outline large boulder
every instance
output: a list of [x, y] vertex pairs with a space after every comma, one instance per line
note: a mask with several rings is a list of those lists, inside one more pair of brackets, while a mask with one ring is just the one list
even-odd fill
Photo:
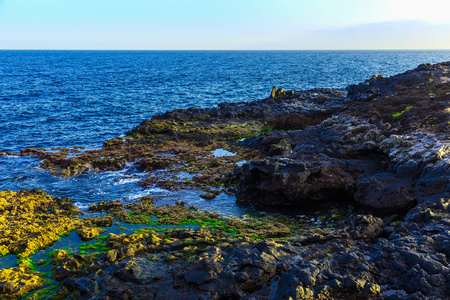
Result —
[[326, 159], [315, 161], [297, 161], [293, 160], [277, 159], [255, 162], [251, 162], [244, 166], [242, 175], [236, 196], [239, 201], [266, 205], [289, 206], [310, 206], [330, 200], [338, 201], [348, 199], [352, 195], [355, 184], [355, 180], [344, 161], [338, 159], [324, 158]]
[[387, 173], [379, 173], [371, 177], [363, 178], [356, 183], [356, 192], [354, 195], [354, 200], [365, 207], [388, 214], [405, 211], [413, 207], [417, 202], [412, 195], [412, 186], [410, 180], [397, 178], [393, 174]]

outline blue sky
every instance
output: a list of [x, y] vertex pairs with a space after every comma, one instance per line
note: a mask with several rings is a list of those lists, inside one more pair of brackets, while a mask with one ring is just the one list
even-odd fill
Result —
[[244, 50], [269, 49], [450, 49], [450, 0], [409, 1], [403, 0], [307, 0], [210, 0], [206, 1], [192, 0], [32, 0], [0, 0], [0, 49], [146, 49], [150, 50], [169, 49], [240, 49]]

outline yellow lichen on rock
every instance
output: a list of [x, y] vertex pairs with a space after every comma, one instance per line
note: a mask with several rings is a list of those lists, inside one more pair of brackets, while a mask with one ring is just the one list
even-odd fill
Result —
[[82, 225], [83, 221], [77, 218], [71, 217], [71, 211], [67, 211], [63, 209], [58, 209], [58, 198], [53, 197], [41, 191], [21, 191], [17, 192], [9, 191], [0, 191], [0, 257], [10, 253], [17, 253], [18, 258], [23, 258], [31, 255], [39, 249], [47, 247], [60, 239], [61, 235], [76, 229]]
[[98, 227], [93, 227], [83, 226], [83, 227], [77, 230], [76, 232], [79, 237], [83, 240], [88, 240], [92, 239], [96, 237], [102, 233], [106, 232], [108, 230]]
[[27, 266], [21, 266], [7, 269], [0, 269], [0, 299], [15, 299], [22, 298], [26, 294], [31, 291], [40, 287], [46, 283], [46, 280], [42, 278], [37, 275], [30, 272], [31, 268]]
[[8, 247], [4, 246], [5, 245], [0, 245], [0, 257], [9, 254], [9, 250]]
[[52, 253], [52, 259], [50, 263], [52, 263], [53, 264], [63, 260], [69, 257], [69, 254], [64, 250], [58, 249]]
[[148, 243], [151, 244], [159, 244], [161, 240], [161, 238], [160, 238], [154, 234], [150, 234], [147, 240]]
[[108, 242], [106, 246], [116, 249], [128, 244], [143, 240], [145, 238], [144, 234], [130, 234], [128, 235], [124, 233], [119, 235], [114, 234], [110, 233], [108, 238]]
[[56, 205], [56, 202], [53, 197], [41, 191], [24, 191], [16, 192], [7, 190], [5, 191], [0, 191], [0, 211], [9, 211], [10, 214], [14, 216], [26, 212], [42, 211], [46, 208], [49, 208]]

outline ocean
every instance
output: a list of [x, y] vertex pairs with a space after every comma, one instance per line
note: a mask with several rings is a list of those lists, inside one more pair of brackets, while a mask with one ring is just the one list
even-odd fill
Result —
[[[123, 134], [144, 120], [161, 113], [180, 108], [214, 106], [222, 102], [246, 102], [266, 98], [274, 86], [298, 90], [322, 87], [341, 88], [366, 80], [374, 74], [389, 76], [414, 68], [423, 63], [437, 63], [450, 60], [450, 51], [14, 51], [0, 51], [0, 151], [17, 151], [29, 147], [41, 148], [83, 146], [89, 149], [100, 148], [103, 141]], [[12, 155], [0, 157], [0, 190], [40, 189], [56, 196], [70, 197], [83, 209], [101, 200], [132, 199], [145, 195], [157, 196], [161, 203], [171, 203], [177, 200], [183, 200], [200, 208], [227, 214], [240, 215], [251, 212], [251, 208], [235, 204], [235, 197], [222, 194], [212, 201], [200, 199], [198, 192], [192, 191], [171, 192], [153, 188], [144, 189], [135, 184], [136, 180], [125, 179], [125, 175], [137, 173], [131, 166], [122, 171], [80, 175], [72, 178], [61, 178], [50, 175], [39, 168], [39, 163], [34, 157], [21, 157]]]

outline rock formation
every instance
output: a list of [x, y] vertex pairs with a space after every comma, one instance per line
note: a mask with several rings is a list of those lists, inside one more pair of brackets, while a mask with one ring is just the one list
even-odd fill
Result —
[[[176, 110], [144, 121], [123, 138], [118, 137], [105, 142], [102, 149], [89, 151], [69, 157], [70, 149], [53, 152], [37, 149], [24, 149], [20, 155], [34, 155], [43, 160], [40, 166], [56, 175], [71, 176], [89, 171], [118, 170], [130, 162], [150, 175], [138, 184], [145, 186], [150, 184], [169, 189], [198, 188], [207, 193], [202, 195], [208, 202], [221, 192], [235, 193], [237, 201], [270, 208], [285, 208], [303, 213], [289, 215], [261, 213], [260, 217], [225, 218], [213, 213], [203, 212], [180, 201], [175, 205], [155, 206], [154, 198], [146, 197], [125, 205], [118, 201], [103, 202], [89, 208], [93, 212], [102, 212], [108, 215], [82, 219], [73, 216], [75, 211], [68, 199], [54, 198], [42, 192], [0, 192], [0, 229], [4, 233], [0, 242], [0, 256], [13, 253], [22, 258], [32, 258], [33, 253], [60, 238], [56, 234], [75, 230], [84, 239], [96, 239], [79, 245], [75, 254], [55, 249], [41, 265], [52, 264], [52, 274], [49, 279], [58, 284], [50, 291], [37, 290], [36, 295], [54, 295], [84, 299], [445, 299], [450, 298], [450, 214], [450, 62], [434, 65], [422, 65], [415, 69], [389, 78], [379, 75], [345, 90], [321, 89], [288, 92], [274, 87], [269, 98], [248, 103], [224, 103], [215, 108]], [[0, 298], [17, 298], [43, 285], [45, 276], [22, 261], [17, 268], [0, 269]], [[23, 241], [9, 227], [20, 222], [28, 224], [30, 239]], [[113, 223], [122, 226], [141, 224], [140, 229], [120, 234], [112, 233]], [[217, 158], [211, 152], [218, 149], [230, 151], [234, 155]], [[173, 172], [188, 171], [193, 178], [175, 178]], [[52, 227], [48, 239], [38, 226]]]

